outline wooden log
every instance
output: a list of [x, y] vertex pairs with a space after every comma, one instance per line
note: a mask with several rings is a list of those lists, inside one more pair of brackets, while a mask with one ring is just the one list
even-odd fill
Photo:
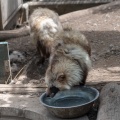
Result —
[[46, 87], [47, 86], [39, 85], [41, 84], [37, 85], [18, 85], [12, 84], [14, 85], [4, 84], [0, 84], [0, 93], [6, 93], [17, 94], [21, 94], [36, 93], [43, 93], [45, 91]]
[[46, 88], [46, 85], [44, 84], [39, 84], [35, 85], [31, 84], [0, 84], [0, 88], [7, 88], [5, 89], [10, 88]]
[[111, 83], [115, 83], [119, 85], [120, 85], [120, 81], [114, 81], [110, 80], [104, 81], [100, 80], [102, 81], [98, 81], [96, 82], [92, 81], [86, 82], [87, 87], [88, 86], [90, 86], [94, 87], [100, 91], [101, 91], [101, 90], [106, 84]]
[[19, 29], [11, 30], [0, 31], [0, 41], [4, 41], [8, 39], [15, 38], [23, 36], [26, 36], [30, 34], [30, 27], [28, 26], [26, 26]]
[[102, 90], [100, 96], [100, 104], [98, 113], [97, 120], [119, 120], [120, 118], [120, 86], [118, 84], [114, 83], [110, 83], [106, 85], [105, 85]]
[[23, 94], [36, 93], [41, 93], [45, 92], [45, 88], [1, 88], [0, 91], [0, 93], [6, 94], [4, 93], [17, 94]]

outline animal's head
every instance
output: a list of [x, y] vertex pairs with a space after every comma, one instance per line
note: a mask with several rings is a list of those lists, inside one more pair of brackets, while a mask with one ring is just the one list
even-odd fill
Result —
[[70, 88], [74, 86], [74, 85], [78, 85], [81, 81], [82, 82], [81, 80], [83, 76], [83, 71], [79, 64], [71, 59], [68, 58], [63, 55], [58, 55], [58, 54], [56, 55], [51, 57], [50, 63], [48, 68], [46, 72], [45, 79], [46, 85], [47, 83], [48, 89], [49, 89], [53, 87], [55, 87], [59, 89], [59, 90], [72, 89]]
[[10, 56], [10, 61], [13, 62], [25, 62], [25, 57], [24, 56], [21, 52], [17, 51], [13, 51], [12, 53], [11, 51], [9, 58]]

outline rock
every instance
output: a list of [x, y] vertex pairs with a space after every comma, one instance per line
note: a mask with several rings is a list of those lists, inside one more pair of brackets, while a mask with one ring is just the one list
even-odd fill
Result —
[[108, 84], [104, 86], [101, 92], [100, 97], [100, 104], [98, 113], [97, 118], [97, 120], [119, 120], [120, 118], [120, 86], [118, 84], [114, 83], [108, 83]]

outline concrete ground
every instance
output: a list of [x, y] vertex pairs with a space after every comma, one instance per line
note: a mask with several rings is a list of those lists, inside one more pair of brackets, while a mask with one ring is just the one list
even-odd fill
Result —
[[[55, 117], [50, 114], [49, 113], [41, 103], [40, 104], [39, 97], [35, 95], [26, 95], [10, 94], [0, 94], [0, 120], [62, 120], [60, 119]], [[87, 116], [85, 116], [75, 119], [71, 119], [74, 120], [89, 120]]]

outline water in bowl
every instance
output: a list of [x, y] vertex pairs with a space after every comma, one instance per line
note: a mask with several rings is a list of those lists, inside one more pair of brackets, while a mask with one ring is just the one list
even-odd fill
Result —
[[66, 97], [58, 99], [53, 102], [53, 106], [60, 107], [70, 107], [74, 106], [81, 105], [90, 101], [89, 98], [83, 97], [74, 96], [70, 97]]

